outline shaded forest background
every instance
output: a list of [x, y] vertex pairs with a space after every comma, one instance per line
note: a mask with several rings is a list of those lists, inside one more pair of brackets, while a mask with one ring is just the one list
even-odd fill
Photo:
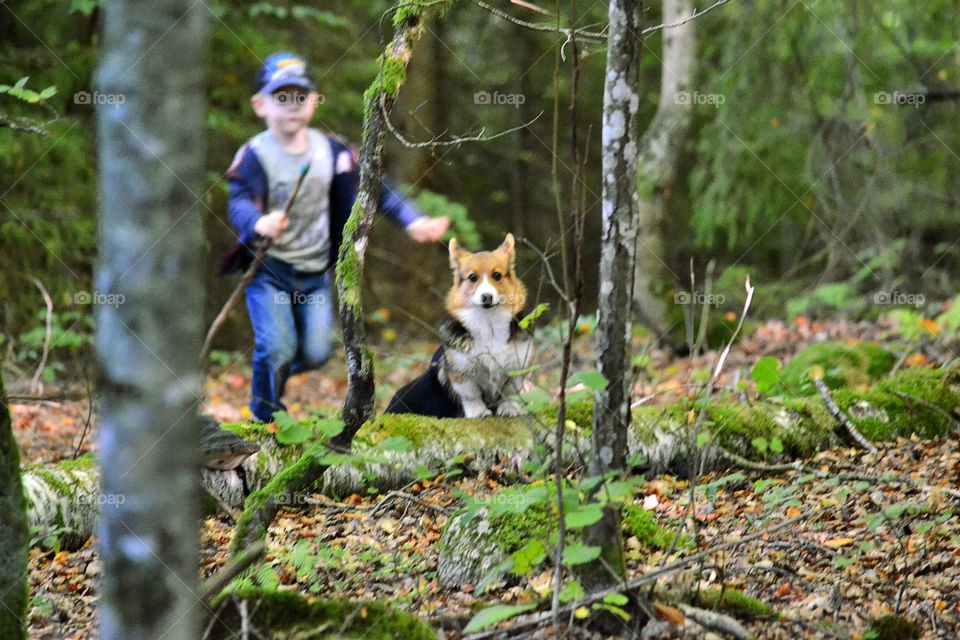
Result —
[[[693, 131], [684, 145], [679, 177], [667, 200], [666, 246], [672, 279], [663, 288], [668, 299], [689, 286], [690, 260], [701, 277], [708, 259], [716, 259], [716, 290], [731, 292], [719, 306], [737, 310], [745, 272], [758, 284], [756, 315], [843, 314], [868, 317], [883, 313], [888, 302], [927, 305], [954, 295], [960, 243], [960, 131], [956, 125], [960, 92], [960, 14], [949, 0], [912, 3], [905, 0], [749, 0], [731, 3], [698, 21], [696, 90], [676, 98], [694, 103]], [[554, 102], [559, 95], [556, 149], [560, 202], [567, 203], [572, 161], [569, 120], [569, 47], [554, 33], [532, 31], [501, 19], [467, 1], [428, 26], [393, 118], [408, 140], [502, 131], [536, 119], [529, 127], [490, 142], [414, 150], [390, 140], [386, 171], [427, 213], [452, 215], [471, 249], [491, 247], [509, 230], [555, 256], [572, 235], [558, 233], [552, 175]], [[39, 279], [53, 296], [58, 365], [89, 345], [93, 308], [84, 302], [96, 258], [94, 108], [93, 74], [98, 58], [100, 14], [96, 0], [32, 1], [0, 4], [0, 84], [13, 85], [29, 75], [25, 86], [37, 92], [54, 85], [58, 92], [36, 105], [0, 93], [1, 119], [41, 131], [32, 133], [0, 127], [0, 320], [8, 363], [24, 358], [42, 342], [46, 312], [31, 275]], [[217, 261], [236, 239], [226, 217], [226, 169], [239, 145], [263, 128], [249, 107], [252, 79], [263, 57], [276, 50], [295, 50], [310, 59], [323, 101], [313, 125], [359, 144], [363, 91], [376, 72], [381, 40], [390, 32], [386, 1], [336, 2], [214, 2], [207, 64], [209, 93], [207, 187], [196, 205], [203, 208], [208, 252], [206, 321], [211, 321], [235, 282], [216, 277]], [[387, 308], [400, 333], [428, 331], [442, 312], [440, 301], [449, 284], [445, 249], [417, 245], [387, 223], [379, 223], [366, 276], [369, 309]], [[602, 44], [586, 42], [582, 44], [578, 107], [581, 141], [587, 140], [583, 190], [587, 214], [586, 265], [599, 263], [599, 132], [604, 60]], [[651, 121], [659, 100], [661, 37], [650, 37], [644, 47], [641, 130]], [[535, 298], [550, 299], [538, 253], [521, 245], [520, 262]], [[245, 314], [235, 312], [216, 347], [246, 350], [251, 343]], [[581, 2], [578, 13], [585, 28], [598, 31], [606, 19], [606, 3]], [[596, 300], [596, 272], [588, 268], [585, 300]], [[660, 23], [660, 3], [649, 3], [644, 14], [648, 24]], [[551, 18], [506, 7], [524, 19], [549, 24]]]

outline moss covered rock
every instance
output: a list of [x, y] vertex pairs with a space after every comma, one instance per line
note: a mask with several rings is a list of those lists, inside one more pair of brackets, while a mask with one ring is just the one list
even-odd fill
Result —
[[780, 372], [780, 382], [771, 389], [771, 395], [780, 394], [790, 396], [815, 395], [816, 390], [811, 381], [810, 372], [815, 367], [819, 369], [827, 386], [832, 389], [864, 390], [871, 383], [888, 374], [898, 358], [892, 353], [875, 344], [857, 341], [848, 343], [842, 342], [831, 342], [812, 345], [795, 356]]
[[[437, 576], [443, 586], [460, 586], [477, 583], [512, 554], [522, 548], [531, 540], [539, 541], [546, 546], [556, 544], [557, 533], [556, 518], [550, 519], [545, 504], [533, 504], [521, 513], [510, 512], [493, 515], [485, 508], [476, 513], [460, 512], [451, 518], [441, 537]], [[638, 505], [627, 505], [623, 510], [623, 530], [635, 537], [648, 549], [667, 549], [672, 542], [673, 534], [658, 525], [651, 514]], [[581, 530], [567, 530], [567, 544], [583, 542]], [[487, 498], [491, 503], [501, 499], [514, 501], [501, 492]], [[566, 491], [574, 492], [570, 486]]]
[[708, 589], [698, 592], [695, 601], [698, 606], [731, 614], [735, 617], [749, 616], [753, 617], [770, 615], [774, 613], [773, 609], [762, 601], [746, 596], [743, 592], [736, 589], [726, 588], [722, 589]]
[[893, 615], [888, 615], [875, 620], [871, 623], [870, 630], [873, 634], [871, 637], [875, 640], [915, 640], [920, 638], [922, 634], [921, 628], [916, 624], [901, 616]]
[[673, 533], [660, 527], [651, 513], [638, 504], [629, 504], [624, 506], [622, 513], [623, 522], [622, 528], [628, 535], [635, 536], [642, 545], [648, 548], [661, 550], [668, 549], [674, 537]]
[[212, 640], [227, 640], [235, 637], [241, 626], [241, 617], [234, 600], [249, 602], [248, 612], [251, 624], [268, 638], [279, 640], [391, 640], [398, 638], [409, 640], [435, 640], [436, 636], [427, 625], [412, 615], [394, 610], [379, 602], [354, 602], [304, 597], [294, 592], [268, 591], [252, 587], [239, 589], [230, 593], [230, 602], [225, 595], [212, 606], [217, 613], [209, 635]]

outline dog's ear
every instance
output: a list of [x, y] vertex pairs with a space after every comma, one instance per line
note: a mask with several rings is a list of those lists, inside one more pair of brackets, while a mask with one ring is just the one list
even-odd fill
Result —
[[509, 272], [512, 273], [515, 271], [515, 239], [511, 232], [506, 235], [504, 242], [497, 249], [498, 252], [505, 253], [508, 257]]
[[450, 267], [455, 273], [459, 271], [459, 258], [461, 250], [455, 237], [450, 239], [449, 246], [449, 259]]

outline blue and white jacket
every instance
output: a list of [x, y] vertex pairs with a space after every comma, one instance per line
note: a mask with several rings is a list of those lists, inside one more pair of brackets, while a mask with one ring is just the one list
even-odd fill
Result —
[[[310, 148], [302, 155], [284, 153], [268, 130], [253, 137], [239, 149], [227, 174], [230, 183], [229, 218], [239, 236], [237, 245], [221, 259], [220, 274], [225, 275], [246, 269], [253, 257], [253, 244], [261, 237], [253, 230], [257, 219], [269, 211], [283, 207], [304, 163], [309, 159], [310, 167], [294, 205], [288, 213], [289, 227], [271, 245], [267, 255], [288, 262], [301, 271], [323, 271], [335, 263], [345, 226], [357, 194], [359, 174], [355, 150], [333, 136], [310, 128]], [[384, 180], [379, 206], [388, 218], [405, 228], [422, 216], [417, 210], [392, 189], [388, 181]]]

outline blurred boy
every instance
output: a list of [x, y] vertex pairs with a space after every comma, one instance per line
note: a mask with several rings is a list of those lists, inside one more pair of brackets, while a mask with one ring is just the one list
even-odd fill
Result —
[[[269, 55], [261, 67], [251, 101], [254, 112], [266, 122], [266, 130], [250, 139], [237, 153], [227, 175], [230, 181], [229, 217], [239, 234], [239, 244], [225, 257], [220, 273], [230, 273], [246, 268], [254, 256], [251, 247], [257, 240], [269, 239], [272, 243], [261, 266], [245, 291], [250, 320], [255, 334], [250, 411], [257, 420], [270, 421], [274, 412], [286, 409], [280, 399], [289, 375], [320, 367], [330, 358], [333, 315], [329, 271], [335, 263], [343, 231], [357, 193], [358, 171], [353, 150], [335, 137], [308, 126], [317, 107], [318, 95], [304, 59], [288, 52]], [[449, 225], [448, 219], [423, 217], [385, 182], [379, 205], [388, 218], [403, 226], [410, 237], [422, 243], [439, 241]], [[310, 165], [294, 204], [286, 214], [282, 210], [307, 161]]]

